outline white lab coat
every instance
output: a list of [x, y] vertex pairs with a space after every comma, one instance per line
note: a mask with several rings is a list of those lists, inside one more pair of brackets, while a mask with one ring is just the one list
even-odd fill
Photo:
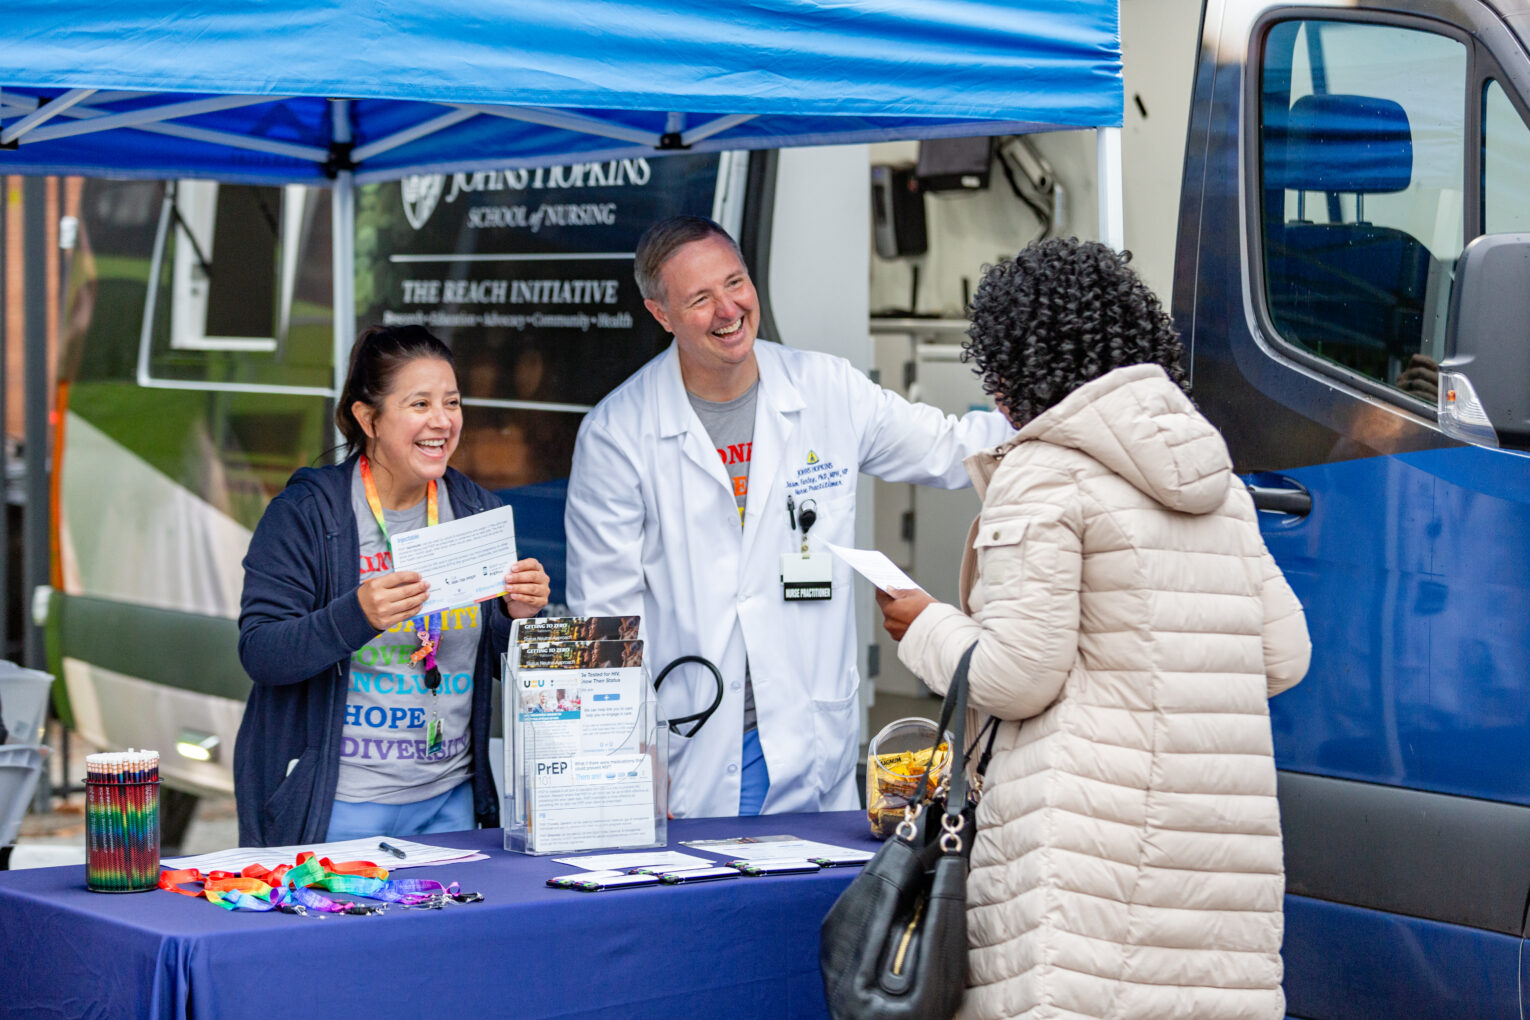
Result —
[[[785, 499], [815, 499], [818, 518], [808, 535], [817, 550], [825, 540], [853, 547], [857, 474], [950, 488], [968, 485], [963, 457], [1002, 442], [1014, 433], [998, 412], [971, 412], [960, 420], [879, 387], [842, 358], [759, 341], [755, 346], [760, 378], [743, 528], [724, 463], [686, 397], [674, 344], [605, 398], [581, 423], [566, 502], [568, 601], [575, 615], [641, 615], [646, 662], [653, 676], [679, 655], [700, 654], [719, 666], [724, 680], [724, 702], [694, 738], [670, 735], [670, 809], [677, 817], [736, 815], [739, 801], [745, 664], [749, 663], [760, 740], [771, 778], [766, 813], [852, 809], [859, 803], [854, 778], [858, 745], [857, 644], [851, 570], [835, 559], [831, 601], [786, 602], [781, 595], [780, 555], [801, 548], [789, 524]], [[670, 718], [699, 711], [711, 702], [716, 685], [704, 668], [678, 667], [660, 689], [660, 706]]]

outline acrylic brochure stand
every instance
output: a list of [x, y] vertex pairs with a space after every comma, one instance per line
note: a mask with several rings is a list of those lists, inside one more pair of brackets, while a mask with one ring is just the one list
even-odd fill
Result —
[[649, 674], [645, 666], [628, 666], [609, 655], [581, 654], [572, 646], [582, 646], [587, 654], [599, 642], [574, 642], [558, 646], [512, 643], [504, 664], [504, 848], [533, 855], [661, 846], [667, 843], [668, 727], [659, 714]]

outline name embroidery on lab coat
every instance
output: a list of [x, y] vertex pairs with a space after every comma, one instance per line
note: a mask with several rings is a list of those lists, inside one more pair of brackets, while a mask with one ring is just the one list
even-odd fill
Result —
[[840, 468], [831, 460], [820, 457], [815, 451], [809, 450], [804, 464], [798, 468], [794, 477], [787, 481], [788, 492], [796, 499], [805, 494], [811, 494], [844, 487], [851, 472], [850, 468]]

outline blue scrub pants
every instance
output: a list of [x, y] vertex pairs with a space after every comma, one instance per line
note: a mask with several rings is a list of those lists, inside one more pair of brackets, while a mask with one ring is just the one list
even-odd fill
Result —
[[767, 766], [760, 743], [757, 728], [744, 732], [743, 743], [741, 785], [739, 812], [740, 816], [755, 816], [759, 815], [770, 786], [770, 779]]
[[335, 842], [377, 835], [402, 837], [437, 832], [449, 832], [476, 828], [472, 784], [469, 780], [442, 794], [419, 802], [400, 804], [334, 801], [326, 841]]

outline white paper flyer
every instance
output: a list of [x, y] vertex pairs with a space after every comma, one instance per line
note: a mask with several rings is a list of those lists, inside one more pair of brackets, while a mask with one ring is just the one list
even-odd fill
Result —
[[428, 614], [501, 596], [505, 593], [504, 575], [517, 560], [512, 507], [503, 506], [482, 513], [392, 536], [390, 541], [394, 570], [416, 570], [430, 585], [429, 594], [419, 613]]
[[535, 780], [530, 807], [530, 836], [538, 852], [579, 849], [594, 846], [639, 846], [655, 842], [653, 762], [646, 754], [614, 757], [604, 755], [578, 755], [563, 759], [535, 761]]
[[652, 699], [642, 661], [642, 640], [522, 641], [512, 648], [512, 687], [507, 691], [516, 730], [514, 767], [524, 799], [527, 842], [536, 852], [650, 845], [656, 840], [655, 762], [650, 752]]

